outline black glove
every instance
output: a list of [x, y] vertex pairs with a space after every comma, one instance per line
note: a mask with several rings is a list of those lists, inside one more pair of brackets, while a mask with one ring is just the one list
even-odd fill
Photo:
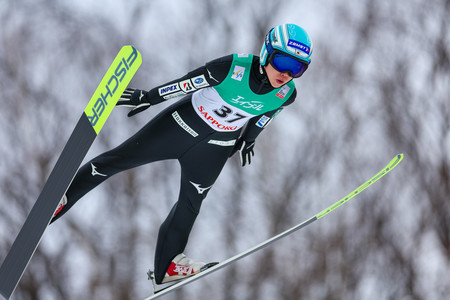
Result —
[[250, 164], [251, 162], [251, 157], [255, 155], [253, 149], [255, 145], [255, 141], [246, 141], [242, 139], [240, 139], [233, 150], [230, 156], [231, 156], [237, 151], [239, 151], [239, 153], [241, 164], [242, 167], [246, 165], [247, 163]]
[[138, 113], [143, 111], [149, 107], [151, 105], [148, 100], [147, 96], [147, 92], [143, 90], [135, 89], [131, 88], [127, 88], [122, 95], [116, 105], [119, 106], [124, 106], [133, 107], [133, 109], [128, 113], [128, 117], [130, 117]]

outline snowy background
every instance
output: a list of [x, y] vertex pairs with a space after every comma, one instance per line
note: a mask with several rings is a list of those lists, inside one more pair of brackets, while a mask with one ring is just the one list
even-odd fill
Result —
[[[133, 87], [148, 89], [181, 76], [212, 59], [235, 52], [259, 53], [264, 34], [272, 27], [287, 22], [299, 24], [309, 32], [314, 43], [312, 63], [305, 75], [296, 81], [299, 96], [296, 102], [280, 114], [257, 140], [254, 159], [250, 167], [240, 168], [237, 156], [230, 160], [205, 201], [186, 250], [187, 256], [206, 261], [224, 260], [312, 216], [344, 196], [373, 175], [398, 153], [405, 153], [405, 159], [397, 169], [359, 196], [326, 217], [274, 245], [170, 295], [167, 299], [447, 299], [450, 292], [450, 2], [446, 0], [279, 1], [275, 0], [134, 1], [2, 0], [0, 11], [0, 262], [4, 259], [83, 110], [106, 70], [122, 45], [131, 44], [141, 51], [144, 62], [132, 82]], [[151, 294], [152, 289], [145, 272], [152, 267], [157, 230], [178, 196], [179, 166], [175, 160], [156, 163], [117, 175], [87, 195], [66, 215], [47, 230], [12, 299], [142, 299]], [[126, 118], [127, 108], [116, 108], [85, 159], [116, 146], [171, 102], [159, 104], [133, 118]]]

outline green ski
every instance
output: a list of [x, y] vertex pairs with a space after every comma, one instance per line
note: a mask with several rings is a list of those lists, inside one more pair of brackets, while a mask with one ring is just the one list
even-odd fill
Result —
[[[399, 154], [391, 160], [388, 165], [371, 178], [349, 194], [326, 209], [301, 223], [259, 244], [228, 259], [220, 263], [209, 266], [203, 271], [165, 288], [158, 290], [155, 289], [155, 293], [144, 300], [152, 300], [161, 297], [186, 285], [223, 268], [253, 253], [266, 247], [284, 237], [285, 237], [323, 217], [360, 193], [395, 168], [403, 159], [403, 154]], [[154, 280], [153, 272], [149, 270], [149, 279]]]

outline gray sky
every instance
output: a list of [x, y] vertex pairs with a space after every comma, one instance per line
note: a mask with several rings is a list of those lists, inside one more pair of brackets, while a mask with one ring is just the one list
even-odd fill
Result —
[[[331, 215], [269, 250], [254, 255], [236, 266], [194, 285], [178, 297], [195, 297], [205, 286], [218, 285], [207, 294], [239, 299], [238, 295], [262, 299], [299, 297], [319, 299], [441, 299], [449, 290], [449, 207], [449, 100], [449, 9], [443, 1], [307, 1], [84, 1], [8, 1], [0, 7], [0, 96], [3, 104], [0, 113], [0, 213], [0, 260], [4, 257], [39, 193], [70, 132], [108, 66], [122, 44], [133, 44], [142, 52], [143, 63], [133, 81], [133, 86], [146, 89], [176, 78], [212, 59], [234, 52], [247, 52], [258, 54], [265, 31], [278, 24], [292, 22], [307, 28], [314, 42], [312, 64], [304, 76], [296, 81], [299, 96], [296, 102], [282, 113], [257, 140], [255, 159], [250, 167], [238, 168], [236, 160], [231, 159], [206, 200], [187, 249], [192, 257], [210, 259], [225, 259], [317, 213], [361, 184], [398, 153], [405, 153], [405, 160], [397, 170]], [[59, 226], [49, 228], [23, 282], [29, 285], [33, 274], [48, 273], [48, 279], [40, 279], [40, 292], [46, 299], [77, 298], [107, 299], [126, 289], [131, 298], [142, 298], [152, 290], [145, 277], [146, 268], [152, 267], [155, 236], [159, 225], [176, 199], [178, 191], [179, 170], [176, 162], [160, 162], [117, 177], [86, 196]], [[86, 159], [117, 145], [168, 104], [164, 103], [129, 120], [123, 107], [114, 111]], [[60, 259], [61, 274], [56, 266], [45, 268], [45, 258]], [[26, 288], [19, 286], [16, 299], [29, 299]], [[266, 263], [269, 274], [258, 268]], [[242, 268], [251, 275], [242, 279]], [[134, 233], [137, 241], [127, 241]], [[66, 268], [77, 270], [64, 274]]]

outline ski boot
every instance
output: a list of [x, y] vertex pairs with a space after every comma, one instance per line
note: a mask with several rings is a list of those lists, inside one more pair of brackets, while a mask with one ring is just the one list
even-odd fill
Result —
[[166, 283], [183, 279], [187, 277], [191, 276], [200, 272], [202, 268], [207, 264], [203, 262], [197, 262], [192, 259], [188, 258], [183, 254], [181, 253], [174, 258], [166, 272], [165, 276], [162, 281], [162, 283]]
[[[181, 253], [174, 258], [166, 272], [165, 276], [162, 281], [161, 284], [171, 283], [177, 281], [187, 278], [205, 270], [219, 263], [218, 262], [208, 263], [201, 262], [197, 262], [192, 259], [188, 258], [183, 254]], [[155, 279], [155, 275], [153, 271], [149, 270], [147, 273], [149, 280], [152, 280], [154, 290], [154, 294], [169, 287], [159, 289]]]

